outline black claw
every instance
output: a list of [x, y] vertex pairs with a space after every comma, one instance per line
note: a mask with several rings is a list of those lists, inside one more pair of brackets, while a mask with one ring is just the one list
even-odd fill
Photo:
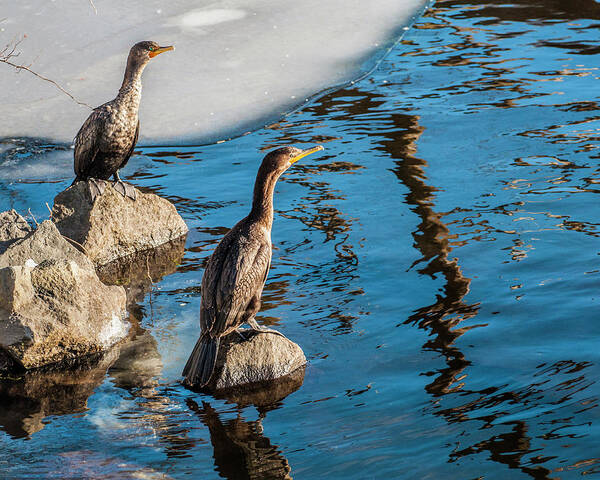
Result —
[[137, 197], [136, 189], [131, 185], [120, 180], [113, 183], [113, 188], [124, 197], [127, 197], [135, 201]]
[[97, 197], [103, 195], [106, 185], [104, 181], [99, 179], [89, 178], [88, 181], [88, 185], [90, 193], [92, 203], [94, 203]]

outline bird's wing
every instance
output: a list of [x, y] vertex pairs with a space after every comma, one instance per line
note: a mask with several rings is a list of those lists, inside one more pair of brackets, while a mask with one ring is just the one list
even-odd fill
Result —
[[212, 298], [208, 299], [207, 306], [212, 306], [212, 322], [206, 322], [203, 328], [208, 328], [213, 335], [220, 334], [239, 325], [242, 316], [245, 312], [249, 303], [255, 295], [261, 293], [267, 275], [271, 257], [271, 248], [269, 243], [261, 240], [236, 237], [225, 246], [225, 251], [215, 252], [215, 262], [205, 271], [206, 285], [203, 277], [203, 304], [204, 302], [204, 291]]
[[76, 176], [81, 176], [85, 177], [97, 154], [99, 149], [98, 142], [99, 135], [102, 130], [103, 124], [103, 115], [99, 109], [95, 109], [88, 117], [76, 135], [74, 149], [74, 169]]
[[123, 161], [119, 167], [119, 169], [123, 168], [125, 166], [132, 155], [135, 147], [138, 141], [140, 124], [138, 118], [138, 120], [134, 137], [131, 145], [129, 150], [124, 157]]

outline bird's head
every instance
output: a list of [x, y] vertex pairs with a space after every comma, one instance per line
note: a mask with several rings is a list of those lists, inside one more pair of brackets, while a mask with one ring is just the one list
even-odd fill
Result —
[[143, 41], [135, 44], [131, 49], [129, 54], [128, 63], [132, 63], [136, 65], [144, 66], [148, 63], [150, 59], [162, 53], [169, 51], [174, 50], [174, 46], [161, 46], [152, 41]]
[[261, 167], [261, 169], [277, 176], [281, 175], [284, 172], [293, 164], [299, 160], [313, 153], [323, 150], [323, 147], [321, 145], [304, 150], [291, 146], [279, 148], [268, 153], [263, 160]]

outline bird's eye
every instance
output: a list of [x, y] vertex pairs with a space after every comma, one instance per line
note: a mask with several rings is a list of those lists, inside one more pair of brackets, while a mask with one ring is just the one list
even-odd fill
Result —
[[148, 48], [149, 52], [150, 50], [151, 52], [155, 50], [155, 47], [151, 46], [149, 46]]

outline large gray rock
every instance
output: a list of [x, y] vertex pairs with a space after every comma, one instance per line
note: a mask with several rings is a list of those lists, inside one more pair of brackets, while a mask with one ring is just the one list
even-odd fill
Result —
[[15, 361], [27, 370], [49, 364], [68, 362], [80, 357], [105, 351], [125, 336], [129, 325], [123, 319], [126, 307], [126, 297], [124, 289], [119, 286], [107, 286], [100, 282], [93, 267], [83, 268], [74, 260], [57, 259], [45, 260], [38, 265], [29, 259], [22, 265], [10, 266], [0, 269], [0, 347]]
[[32, 230], [30, 226], [23, 217], [18, 214], [15, 210], [0, 212], [0, 254], [11, 244], [17, 240], [26, 236]]
[[302, 350], [298, 345], [286, 338], [272, 333], [258, 333], [247, 330], [245, 334], [251, 338], [244, 340], [235, 332], [222, 339], [216, 363], [215, 371], [208, 386], [208, 390], [219, 391], [240, 387], [245, 385], [268, 382], [289, 375], [306, 364], [306, 359]]
[[116, 259], [155, 247], [185, 235], [188, 230], [186, 224], [169, 201], [153, 194], [146, 194], [136, 190], [137, 199], [133, 200], [120, 195], [109, 182], [104, 192], [92, 203], [89, 187], [86, 182], [79, 182], [60, 193], [55, 199], [52, 214], [52, 219], [62, 234], [82, 245], [87, 256], [97, 265], [104, 265]]
[[23, 266], [29, 260], [37, 264], [49, 259], [62, 260], [71, 260], [77, 263], [81, 268], [88, 269], [95, 268], [88, 258], [64, 238], [57, 229], [53, 222], [47, 220], [40, 224], [38, 228], [23, 238], [11, 244], [0, 256], [0, 268], [11, 266]]

